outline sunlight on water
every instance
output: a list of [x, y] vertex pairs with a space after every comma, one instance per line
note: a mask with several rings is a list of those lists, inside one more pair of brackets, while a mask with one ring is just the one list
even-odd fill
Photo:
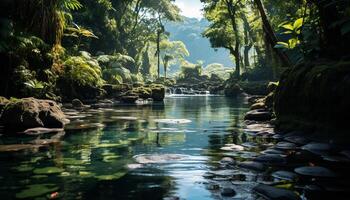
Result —
[[226, 143], [245, 142], [245, 138], [235, 134], [241, 132], [243, 114], [247, 109], [247, 105], [238, 100], [234, 100], [216, 96], [181, 96], [184, 98], [166, 97], [164, 104], [160, 104], [141, 106], [125, 106], [112, 109], [101, 109], [79, 112], [72, 110], [65, 110], [70, 117], [72, 122], [66, 128], [65, 132], [38, 136], [24, 136], [18, 137], [0, 136], [1, 144], [14, 145], [22, 150], [0, 152], [0, 179], [2, 183], [0, 190], [0, 195], [6, 199], [17, 198], [34, 198], [41, 197], [48, 198], [57, 191], [60, 198], [67, 199], [157, 199], [174, 196], [186, 199], [216, 199], [215, 195], [208, 189], [209, 180], [205, 177], [206, 173], [212, 169], [222, 153], [221, 149]]

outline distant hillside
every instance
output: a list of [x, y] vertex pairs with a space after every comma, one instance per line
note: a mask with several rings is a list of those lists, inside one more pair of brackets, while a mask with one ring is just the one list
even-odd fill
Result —
[[213, 63], [218, 63], [222, 64], [227, 67], [231, 67], [235, 65], [232, 62], [229, 57], [229, 52], [224, 49], [219, 49], [216, 51], [212, 48], [208, 39], [202, 37], [202, 33], [209, 24], [209, 22], [205, 19], [199, 20], [195, 18], [190, 18], [184, 17], [183, 21], [179, 22], [171, 22], [165, 25], [166, 31], [170, 32], [170, 40], [180, 40], [184, 42], [186, 46], [190, 53], [190, 56], [186, 59], [194, 63], [198, 60], [204, 60], [204, 66]]

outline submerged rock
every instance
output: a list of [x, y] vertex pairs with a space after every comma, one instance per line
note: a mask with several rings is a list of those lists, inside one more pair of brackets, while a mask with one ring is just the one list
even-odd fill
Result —
[[49, 100], [43, 100], [32, 98], [25, 98], [13, 101], [12, 101], [6, 105], [1, 116], [0, 121], [4, 124], [5, 128], [10, 128], [20, 130], [39, 127], [54, 128], [63, 128], [65, 124], [69, 122], [69, 121], [59, 107], [56, 102]]
[[5, 152], [18, 151], [30, 149], [36, 149], [40, 147], [41, 147], [41, 145], [27, 144], [10, 144], [8, 145], [0, 145], [0, 152]]
[[263, 198], [271, 200], [299, 200], [301, 199], [297, 194], [292, 191], [285, 189], [278, 188], [271, 186], [260, 184], [259, 185], [253, 188], [253, 191]]
[[155, 119], [154, 121], [158, 123], [171, 124], [183, 124], [190, 123], [193, 121], [186, 119]]
[[187, 157], [186, 155], [178, 154], [140, 154], [142, 155], [138, 155], [134, 156], [134, 159], [140, 164], [147, 164], [162, 163], [172, 161], [176, 161], [181, 160]]
[[236, 195], [236, 193], [234, 189], [230, 188], [223, 188], [221, 192], [221, 195], [227, 197], [231, 197]]
[[39, 127], [37, 128], [33, 128], [25, 130], [23, 133], [27, 135], [38, 135], [48, 133], [50, 133], [61, 132], [65, 130], [62, 128], [47, 128]]
[[225, 164], [234, 165], [235, 164], [235, 160], [233, 158], [229, 157], [225, 157], [223, 158], [219, 161], [221, 164]]
[[78, 99], [73, 99], [72, 102], [72, 106], [75, 108], [81, 108], [85, 105]]

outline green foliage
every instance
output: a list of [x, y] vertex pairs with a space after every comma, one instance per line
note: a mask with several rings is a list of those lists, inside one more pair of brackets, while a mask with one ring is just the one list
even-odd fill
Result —
[[93, 87], [98, 86], [102, 86], [103, 82], [101, 78], [101, 69], [98, 64], [93, 61], [95, 60], [89, 60], [81, 56], [72, 56], [67, 59], [64, 63], [64, 72], [62, 76], [63, 79], [67, 79], [67, 81], [76, 83], [77, 85], [82, 86], [88, 86]]
[[229, 75], [234, 72], [233, 71], [231, 68], [226, 68], [221, 64], [217, 63], [213, 63], [208, 65], [203, 69], [203, 75], [206, 75], [212, 79], [217, 79], [226, 80], [231, 76]]
[[277, 42], [277, 45], [274, 47], [277, 48], [294, 49], [296, 47], [300, 44], [300, 40], [299, 38], [301, 34], [301, 29], [303, 25], [303, 18], [299, 18], [292, 23], [284, 23], [281, 25], [279, 26], [286, 30], [282, 33], [290, 36], [290, 39], [286, 42]]

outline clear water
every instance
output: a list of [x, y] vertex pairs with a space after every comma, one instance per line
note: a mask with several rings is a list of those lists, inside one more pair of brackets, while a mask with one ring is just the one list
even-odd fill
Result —
[[[249, 137], [242, 133], [243, 117], [248, 107], [245, 101], [212, 96], [188, 97], [170, 97], [166, 98], [163, 104], [136, 106], [122, 106], [111, 109], [93, 109], [78, 113], [79, 117], [72, 120], [65, 133], [47, 134], [43, 136], [20, 136], [12, 137], [1, 135], [0, 144], [33, 144], [33, 146], [20, 151], [10, 152], [0, 152], [0, 193], [1, 199], [25, 198], [34, 199], [60, 198], [65, 199], [162, 199], [168, 197], [178, 197], [182, 199], [220, 199], [220, 194], [207, 188], [211, 181], [205, 176], [209, 171], [217, 169], [219, 160], [224, 156], [225, 152], [219, 150], [225, 143], [234, 143], [238, 144], [248, 141]], [[181, 159], [162, 162], [138, 165], [133, 156], [143, 154], [153, 154], [157, 155], [172, 154], [180, 154]], [[190, 123], [177, 123], [173, 124], [157, 123], [156, 119], [189, 119]], [[238, 193], [236, 197], [245, 197], [248, 186], [243, 185], [235, 189]], [[249, 173], [244, 171], [238, 178], [249, 183], [254, 181], [248, 179]], [[88, 128], [91, 124], [98, 126]], [[72, 114], [72, 110], [65, 111]]]

